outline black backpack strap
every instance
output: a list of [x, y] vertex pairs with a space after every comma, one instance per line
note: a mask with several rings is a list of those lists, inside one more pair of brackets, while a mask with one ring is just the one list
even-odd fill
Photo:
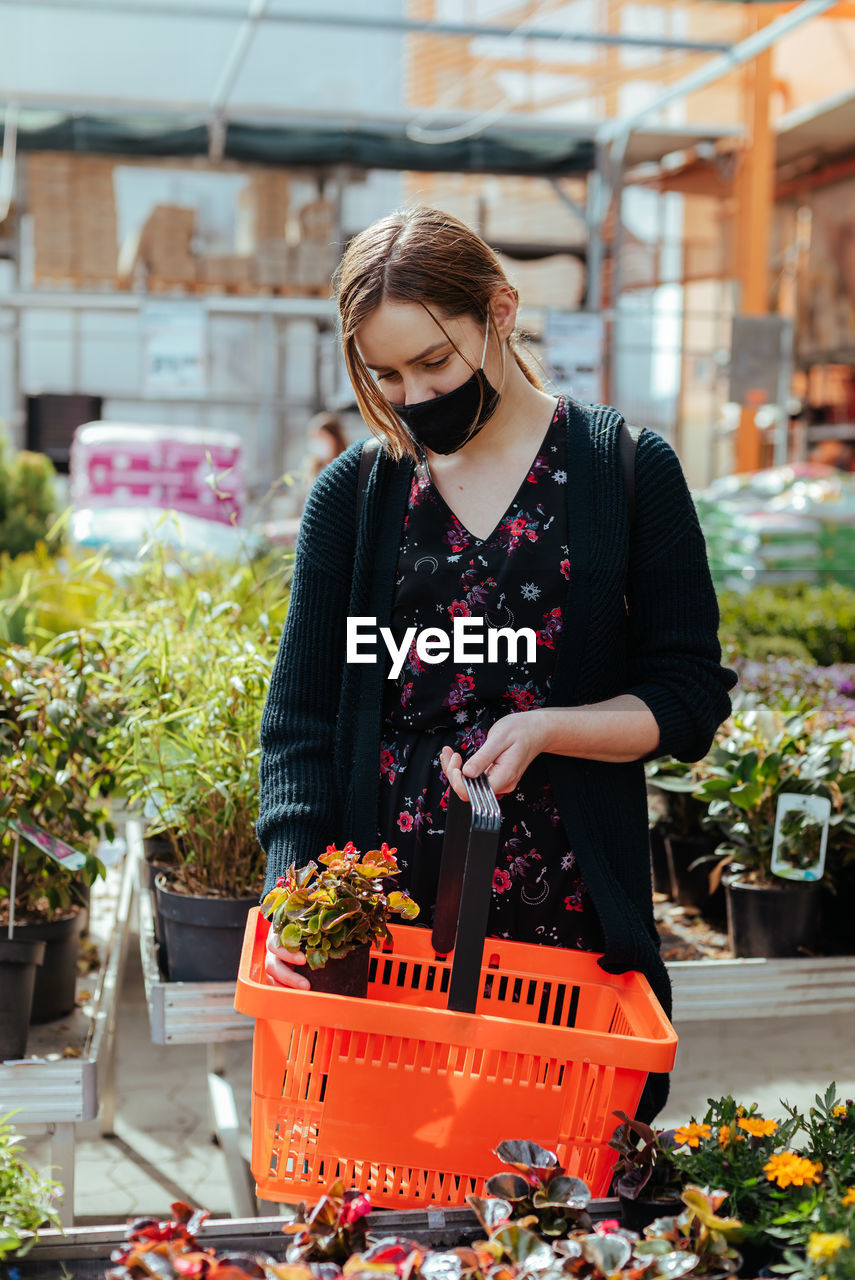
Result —
[[631, 533], [634, 524], [635, 508], [635, 465], [637, 445], [642, 428], [633, 427], [623, 421], [619, 435], [619, 446], [620, 458], [627, 512], [628, 527]]
[[359, 521], [369, 475], [381, 442], [376, 437], [371, 436], [363, 442], [360, 460], [355, 519], [355, 536], [358, 537]]

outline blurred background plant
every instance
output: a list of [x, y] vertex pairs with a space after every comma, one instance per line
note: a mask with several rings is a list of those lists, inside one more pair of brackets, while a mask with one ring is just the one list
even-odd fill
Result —
[[109, 796], [115, 787], [115, 775], [109, 746], [121, 715], [121, 691], [111, 659], [94, 634], [79, 632], [57, 638], [42, 651], [0, 643], [0, 827], [3, 855], [0, 871], [0, 915], [7, 913], [11, 887], [11, 852], [14, 836], [7, 823], [10, 818], [33, 824], [85, 855], [86, 863], [79, 873], [72, 873], [25, 840], [21, 840], [15, 906], [18, 919], [50, 918], [75, 904], [75, 884], [89, 884], [105, 870], [94, 854], [102, 832], [111, 840], [115, 834], [109, 819]]
[[39, 541], [47, 540], [55, 509], [56, 500], [54, 467], [46, 455], [22, 450], [11, 456], [5, 443], [0, 438], [0, 553], [12, 558], [33, 550]]

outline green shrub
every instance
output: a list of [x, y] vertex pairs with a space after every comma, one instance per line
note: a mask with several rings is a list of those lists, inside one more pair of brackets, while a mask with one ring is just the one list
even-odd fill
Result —
[[21, 450], [11, 458], [0, 440], [0, 550], [13, 557], [33, 550], [38, 542], [46, 539], [55, 512], [54, 468], [46, 455]]
[[838, 583], [820, 587], [804, 583], [795, 583], [782, 586], [761, 587], [746, 594], [729, 591], [722, 592], [719, 599], [721, 614], [720, 635], [725, 652], [761, 660], [769, 654], [776, 656], [803, 656], [801, 646], [816, 664], [826, 666], [841, 663], [855, 662], [855, 590]]

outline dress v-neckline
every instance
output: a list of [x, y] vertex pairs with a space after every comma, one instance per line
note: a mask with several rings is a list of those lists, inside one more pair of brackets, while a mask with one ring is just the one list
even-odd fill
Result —
[[524, 474], [518, 488], [492, 530], [485, 538], [478, 538], [460, 519], [450, 506], [433, 480], [426, 454], [422, 451], [422, 460], [430, 487], [459, 527], [471, 541], [480, 546], [490, 543], [514, 506], [530, 474], [547, 443], [562, 407], [564, 399], [560, 396], [549, 424], [539, 444], [536, 452]]

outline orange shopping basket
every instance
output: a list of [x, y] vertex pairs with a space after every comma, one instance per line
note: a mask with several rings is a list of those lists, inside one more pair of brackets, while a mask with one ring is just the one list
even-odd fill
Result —
[[263, 972], [268, 923], [256, 907], [249, 913], [234, 1007], [254, 1017], [251, 1166], [260, 1197], [274, 1202], [317, 1199], [335, 1178], [369, 1193], [375, 1206], [401, 1208], [464, 1205], [467, 1193], [483, 1194], [484, 1181], [500, 1168], [494, 1149], [502, 1139], [529, 1139], [554, 1151], [570, 1174], [584, 1179], [595, 1197], [607, 1194], [615, 1156], [607, 1143], [616, 1125], [614, 1109], [633, 1115], [648, 1073], [672, 1069], [678, 1038], [642, 974], [605, 974], [593, 954], [484, 938], [502, 813], [496, 797], [485, 777], [466, 780], [471, 804], [450, 793], [434, 929], [392, 925], [392, 945], [372, 950], [367, 1000], [278, 987]]

